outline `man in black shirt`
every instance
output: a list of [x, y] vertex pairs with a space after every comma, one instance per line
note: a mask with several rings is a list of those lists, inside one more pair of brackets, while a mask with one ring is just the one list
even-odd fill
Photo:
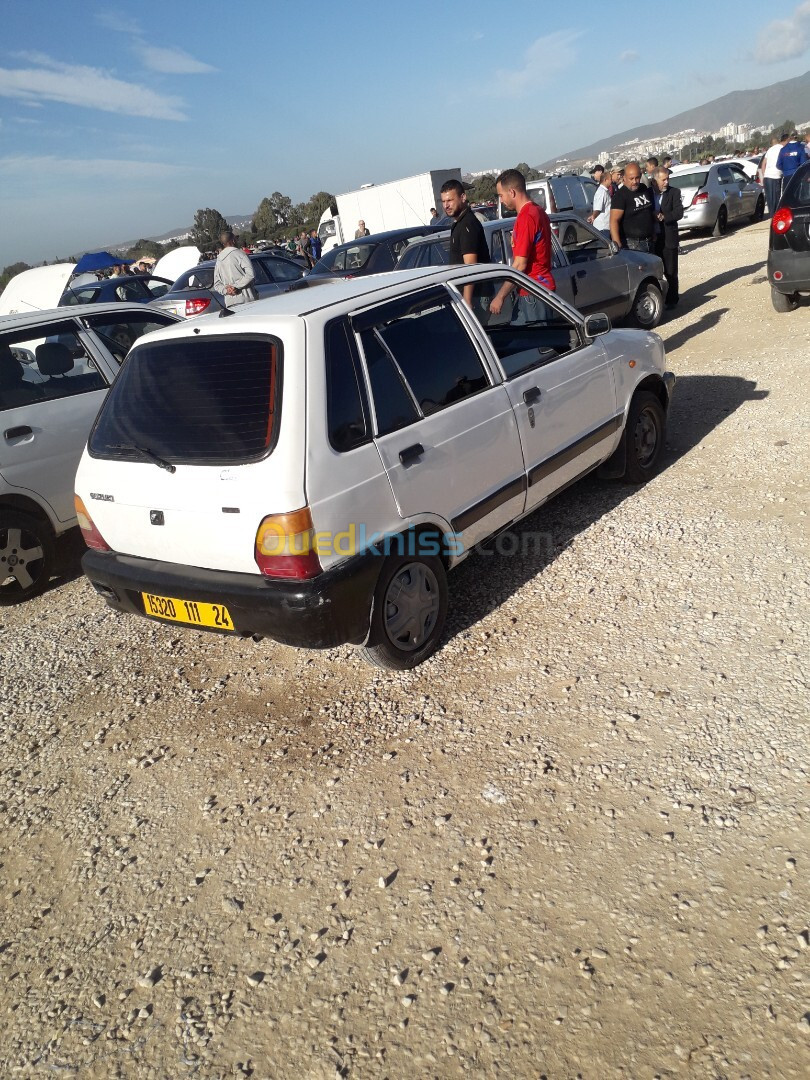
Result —
[[[490, 254], [482, 225], [468, 204], [465, 190], [458, 180], [448, 180], [443, 185], [440, 192], [442, 204], [445, 214], [453, 218], [454, 222], [451, 230], [450, 261], [451, 265], [486, 263], [491, 261]], [[464, 287], [464, 298], [471, 306], [474, 288], [472, 284]]]
[[611, 237], [618, 246], [653, 253], [654, 247], [655, 217], [653, 195], [645, 185], [641, 183], [641, 171], [637, 162], [630, 162], [624, 169], [624, 186], [614, 193], [611, 201], [610, 224]]

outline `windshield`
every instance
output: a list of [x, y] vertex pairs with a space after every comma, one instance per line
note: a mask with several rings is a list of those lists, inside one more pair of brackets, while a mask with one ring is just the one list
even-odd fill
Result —
[[706, 182], [709, 171], [696, 171], [675, 175], [670, 175], [669, 181], [671, 185], [682, 190], [693, 188], [701, 188]]
[[171, 463], [200, 464], [238, 464], [261, 459], [274, 445], [281, 399], [281, 344], [275, 339], [258, 335], [240, 336], [217, 335], [203, 338], [185, 337], [145, 344], [131, 352], [102, 408], [88, 443], [91, 456], [142, 461], [144, 450]]

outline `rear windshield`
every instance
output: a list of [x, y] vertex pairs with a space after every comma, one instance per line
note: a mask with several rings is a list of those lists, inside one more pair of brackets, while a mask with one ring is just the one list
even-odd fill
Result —
[[276, 439], [281, 399], [281, 344], [275, 339], [256, 335], [176, 338], [142, 345], [132, 351], [107, 397], [89, 439], [91, 456], [140, 461], [156, 456], [172, 464], [243, 463], [258, 460], [270, 452]]
[[213, 265], [205, 267], [197, 267], [183, 274], [173, 285], [171, 291], [179, 291], [202, 288], [209, 289], [213, 287], [214, 269]]
[[670, 175], [669, 181], [671, 185], [680, 189], [700, 188], [706, 183], [708, 171], [697, 171], [675, 175]]

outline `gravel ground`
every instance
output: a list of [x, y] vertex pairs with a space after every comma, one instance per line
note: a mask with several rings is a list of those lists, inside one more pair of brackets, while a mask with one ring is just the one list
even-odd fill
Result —
[[810, 1076], [807, 703], [801, 663], [808, 656], [806, 533], [806, 361], [810, 327], [807, 309], [775, 315], [764, 276], [765, 224], [717, 240], [688, 240], [681, 260], [684, 305], [660, 328], [678, 378], [665, 469], [643, 490], [587, 480], [523, 524], [511, 554], [476, 555], [451, 578], [451, 629], [442, 652], [412, 674], [393, 675], [369, 668], [351, 648], [309, 653], [155, 625], [108, 611], [75, 571], [75, 538], [63, 545], [67, 579], [26, 607], [0, 610], [2, 865], [0, 869], [0, 1072], [5, 1076], [59, 1073], [84, 1077], [546, 1077], [552, 1080], [631, 1078], [785, 1078]]

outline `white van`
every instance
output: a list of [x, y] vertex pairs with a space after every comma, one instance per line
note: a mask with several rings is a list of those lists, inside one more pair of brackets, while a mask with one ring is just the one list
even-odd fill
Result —
[[[348, 642], [365, 646], [368, 657], [385, 668], [413, 668], [440, 644], [447, 610], [447, 574], [484, 540], [531, 512], [559, 491], [609, 459], [609, 474], [639, 482], [654, 474], [664, 443], [665, 417], [675, 376], [665, 371], [663, 342], [654, 333], [612, 329], [606, 315], [584, 317], [542, 287], [507, 267], [489, 266], [423, 269], [301, 287], [220, 318], [211, 316], [154, 334], [134, 347], [97, 419], [77, 475], [77, 512], [89, 549], [82, 564], [95, 589], [116, 609], [169, 623], [273, 639], [290, 645], [320, 649]], [[498, 316], [490, 310], [492, 296], [505, 285], [512, 287]]]

